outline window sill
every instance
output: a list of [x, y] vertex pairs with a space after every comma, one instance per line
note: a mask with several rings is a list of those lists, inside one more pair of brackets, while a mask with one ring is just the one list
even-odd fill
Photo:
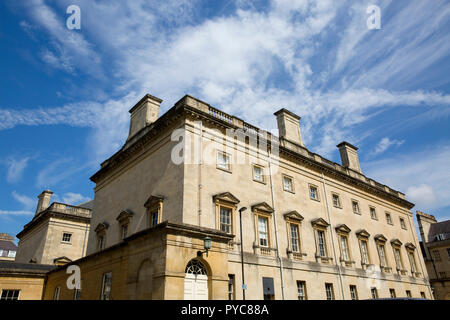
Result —
[[310, 196], [310, 200], [314, 200], [315, 201], [320, 202], [320, 199], [315, 198], [311, 198]]
[[380, 266], [381, 271], [385, 273], [391, 273], [392, 269], [393, 268], [389, 267]]
[[283, 191], [288, 192], [294, 194], [295, 194], [295, 191], [293, 191], [286, 189], [283, 188]]
[[354, 214], [359, 215], [363, 215], [359, 212], [357, 212], [353, 211]]
[[255, 254], [263, 256], [273, 257], [276, 250], [275, 248], [268, 247], [264, 246], [260, 246], [255, 244], [253, 246], [254, 252]]
[[339, 209], [343, 209], [343, 207], [341, 206], [337, 206], [333, 205], [333, 207]]
[[222, 168], [220, 167], [216, 167], [216, 169], [226, 172], [231, 174], [233, 172], [229, 169]]
[[61, 241], [62, 244], [72, 245], [72, 243], [70, 242]]
[[333, 259], [332, 257], [324, 257], [316, 255], [315, 256], [316, 262], [320, 262], [319, 261], [323, 263], [329, 264]]
[[266, 185], [267, 183], [267, 182], [254, 179], [253, 180], [253, 181], [261, 184]]
[[302, 252], [295, 252], [288, 249], [287, 250], [288, 259], [293, 260], [303, 260], [303, 257], [306, 256], [307, 256], [307, 254]]
[[344, 266], [348, 267], [352, 267], [355, 263], [355, 261], [347, 260], [340, 259], [340, 261], [343, 265], [344, 263]]

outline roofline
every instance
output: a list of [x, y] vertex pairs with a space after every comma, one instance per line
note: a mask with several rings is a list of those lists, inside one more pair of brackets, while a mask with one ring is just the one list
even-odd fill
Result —
[[281, 113], [285, 113], [297, 119], [298, 120], [302, 119], [301, 118], [301, 117], [290, 111], [284, 108], [281, 108], [281, 109], [275, 112], [274, 115], [277, 116]]
[[346, 141], [344, 141], [340, 143], [335, 147], [341, 148], [343, 146], [347, 146], [355, 150], [356, 152], [358, 149], [359, 148], [351, 144]]
[[212, 238], [218, 239], [222, 239], [228, 241], [232, 240], [235, 236], [226, 233], [213, 228], [200, 227], [196, 225], [186, 224], [178, 224], [166, 221], [165, 221], [155, 226], [148, 228], [133, 234], [126, 238], [121, 242], [114, 245], [103, 250], [95, 252], [83, 257], [68, 263], [62, 266], [59, 266], [47, 272], [47, 274], [53, 273], [66, 268], [70, 265], [74, 264], [78, 265], [84, 261], [103, 254], [114, 250], [120, 247], [127, 246], [130, 242], [159, 230], [163, 230], [176, 231], [179, 235], [182, 231], [197, 234], [202, 237], [206, 234]]
[[158, 103], [162, 103], [163, 101], [163, 100], [159, 98], [149, 94], [147, 94], [137, 102], [129, 111], [129, 113], [135, 112], [133, 111], [142, 104], [145, 100], [149, 99], [157, 101]]
[[[154, 122], [147, 127], [148, 131], [124, 150], [125, 145], [108, 159], [103, 162], [104, 166], [99, 169], [90, 179], [96, 184], [100, 177], [112, 168], [112, 163], [115, 162], [113, 167], [124, 160], [119, 159], [122, 154], [131, 152], [140, 147], [144, 146], [151, 136], [157, 134], [156, 129], [164, 124], [164, 122], [169, 120], [173, 114], [179, 115], [187, 111], [200, 115], [207, 118], [211, 121], [225, 127], [238, 129], [236, 125], [222, 120], [197, 108], [184, 104], [183, 100], [187, 97], [191, 98], [211, 108], [211, 106], [201, 100], [187, 94], [176, 102], [174, 106], [165, 113]], [[366, 182], [339, 171], [313, 159], [311, 159], [289, 148], [279, 145], [280, 150], [287, 154], [293, 155], [301, 160], [319, 168], [326, 172], [330, 172], [354, 183], [358, 185], [362, 185], [369, 190], [375, 191], [375, 193], [384, 195], [388, 198], [397, 200], [403, 206], [410, 210], [416, 205], [382, 189], [374, 186]], [[346, 145], [357, 150], [358, 148], [345, 141], [337, 145]], [[256, 127], [254, 127], [260, 131], [268, 132], [267, 143], [271, 143], [270, 139], [271, 133]], [[389, 188], [391, 190], [398, 193], [399, 191]], [[128, 158], [129, 155], [125, 155], [124, 158]], [[307, 148], [304, 149], [309, 152]]]
[[[50, 207], [41, 212], [36, 216], [28, 223], [24, 226], [22, 231], [21, 231], [15, 236], [19, 239], [34, 228], [36, 224], [37, 224], [46, 218], [54, 217], [65, 218], [68, 220], [76, 221], [80, 221], [88, 223], [90, 223], [91, 219], [91, 217], [86, 217], [69, 214], [50, 210], [48, 209], [52, 206], [48, 206]], [[93, 210], [86, 208], [82, 208], [88, 210]]]

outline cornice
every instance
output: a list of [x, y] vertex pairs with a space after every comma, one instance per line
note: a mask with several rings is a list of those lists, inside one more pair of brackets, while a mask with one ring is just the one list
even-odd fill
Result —
[[38, 224], [44, 220], [48, 218], [59, 218], [72, 221], [90, 223], [91, 219], [90, 217], [85, 217], [77, 215], [70, 214], [54, 211], [52, 211], [47, 209], [42, 212], [34, 219], [30, 222], [24, 226], [23, 230], [16, 235], [16, 237], [20, 239], [23, 236], [30, 231]]
[[[203, 111], [185, 104], [183, 101], [186, 97], [201, 101], [193, 97], [187, 95], [181, 99], [170, 109], [155, 122], [141, 130], [146, 133], [137, 133], [136, 136], [143, 135], [130, 145], [125, 144], [122, 148], [102, 164], [102, 168], [89, 178], [96, 183], [106, 174], [123, 163], [145, 147], [151, 140], [155, 136], [164, 131], [169, 126], [183, 116], [189, 115], [198, 118], [202, 118], [208, 122], [222, 128], [243, 129], [231, 123], [227, 122], [217, 118]], [[409, 210], [414, 207], [414, 204], [397, 196], [350, 175], [325, 164], [317, 161], [279, 144], [279, 153], [308, 166], [359, 188], [373, 194], [393, 202]], [[271, 135], [268, 131], [266, 141], [271, 148]], [[304, 146], [302, 148], [309, 152]], [[201, 102], [208, 106], [208, 103]], [[239, 118], [233, 117], [241, 121]], [[250, 131], [246, 133], [252, 134]], [[258, 135], [261, 140], [263, 138]], [[256, 128], [261, 131], [266, 131]]]

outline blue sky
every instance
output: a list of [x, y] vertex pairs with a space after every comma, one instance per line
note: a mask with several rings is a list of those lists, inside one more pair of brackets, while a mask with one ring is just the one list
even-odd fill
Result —
[[[358, 146], [362, 170], [366, 175], [403, 192], [417, 205], [414, 209], [434, 214], [438, 219], [450, 219], [450, 2], [443, 0], [352, 1], [272, 0], [248, 1], [170, 0], [162, 1], [26, 0], [28, 1], [0, 1], [0, 232], [18, 233], [32, 217], [39, 193], [47, 187], [54, 192], [53, 200], [76, 204], [93, 197], [93, 183], [88, 179], [99, 168], [99, 164], [122, 146], [128, 134], [129, 108], [147, 92], [164, 99], [161, 112], [165, 111], [187, 92], [268, 131], [277, 127], [273, 112], [284, 107], [302, 116], [301, 127], [306, 146], [312, 151], [340, 163], [336, 145], [344, 140]], [[67, 7], [74, 4], [81, 8], [81, 30], [70, 30], [66, 27]], [[381, 30], [367, 29], [367, 7], [373, 3], [381, 8]]]

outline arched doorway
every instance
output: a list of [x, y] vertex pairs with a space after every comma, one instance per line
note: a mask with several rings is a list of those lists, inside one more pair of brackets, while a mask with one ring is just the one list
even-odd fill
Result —
[[208, 300], [208, 276], [206, 268], [204, 264], [200, 260], [196, 259], [192, 259], [187, 265], [185, 270], [184, 293], [184, 300]]

